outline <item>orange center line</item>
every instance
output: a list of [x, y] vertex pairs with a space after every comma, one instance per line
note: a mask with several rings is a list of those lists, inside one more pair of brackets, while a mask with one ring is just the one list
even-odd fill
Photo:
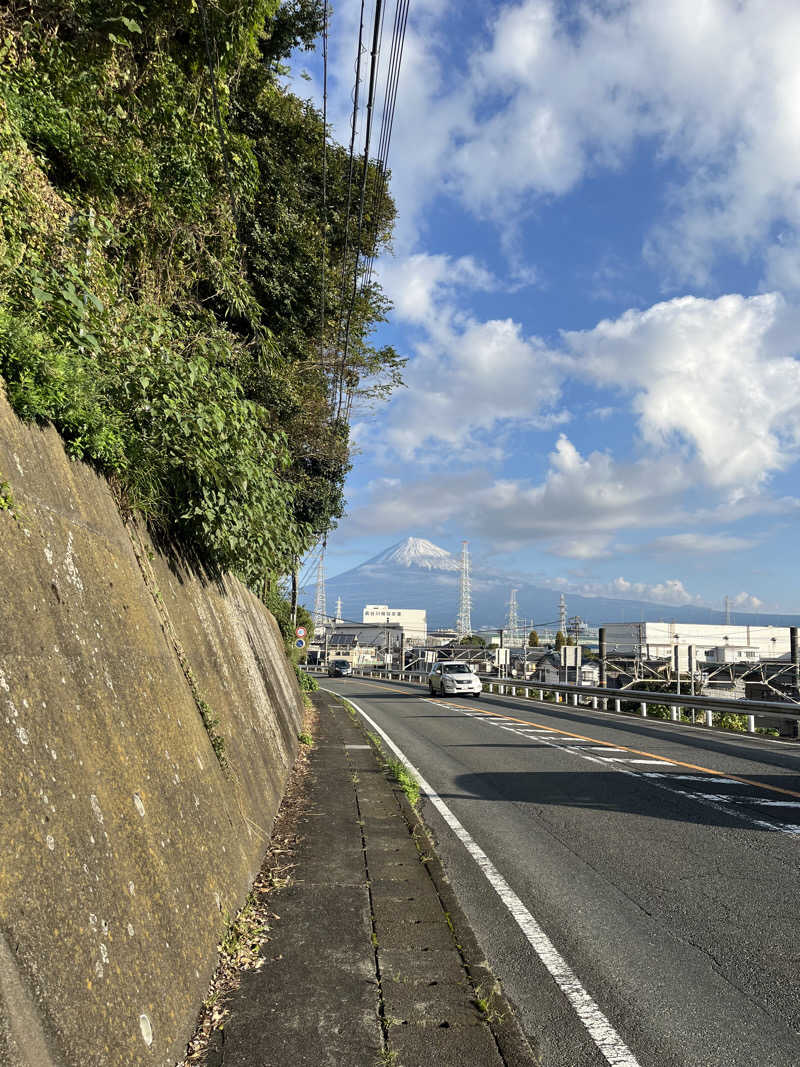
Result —
[[[656, 754], [648, 751], [631, 748], [623, 745], [552, 727], [529, 720], [525, 720], [472, 706], [462, 705], [450, 701], [451, 706], [477, 714], [518, 724], [533, 726], [568, 737], [590, 741], [603, 746], [658, 760], [676, 766], [681, 767], [734, 781], [784, 795], [800, 799], [800, 792], [777, 786], [699, 765]], [[396, 687], [370, 681], [364, 683], [379, 688], [419, 695], [416, 690], [400, 690]]]
[[463, 705], [454, 704], [452, 706], [478, 712], [487, 717], [498, 718], [515, 723], [534, 726], [569, 737], [593, 741], [594, 743], [662, 761], [669, 764], [698, 771], [767, 790], [800, 799], [800, 792], [706, 767], [622, 745], [551, 727], [544, 724], [499, 714], [481, 709], [473, 709]]

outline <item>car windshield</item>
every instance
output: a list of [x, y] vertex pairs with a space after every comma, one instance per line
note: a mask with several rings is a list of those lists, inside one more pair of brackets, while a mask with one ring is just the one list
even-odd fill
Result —
[[348, 667], [349, 665], [348, 661], [340, 660], [336, 660], [333, 664], [337, 667]]
[[468, 674], [472, 673], [469, 667], [465, 664], [452, 664], [450, 665], [445, 665], [443, 669], [446, 673], [461, 674]]

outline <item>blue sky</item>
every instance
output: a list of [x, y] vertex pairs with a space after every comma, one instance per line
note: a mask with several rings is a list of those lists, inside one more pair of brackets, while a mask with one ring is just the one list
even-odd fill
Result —
[[[469, 538], [474, 558], [577, 592], [719, 606], [726, 593], [739, 610], [800, 610], [796, 572], [800, 419], [800, 75], [794, 46], [800, 38], [800, 9], [795, 2], [719, 0], [559, 3], [537, 0], [470, 5], [450, 0], [412, 0], [390, 158], [399, 216], [392, 255], [378, 266], [395, 311], [378, 336], [408, 358], [406, 385], [388, 405], [356, 415], [353, 428], [359, 450], [348, 485], [349, 513], [329, 539], [327, 573], [336, 574], [409, 534], [428, 538], [452, 551]], [[331, 20], [330, 109], [336, 139], [346, 143], [359, 3], [341, 0]], [[303, 56], [296, 65], [311, 72], [310, 92], [319, 94], [319, 57]]]

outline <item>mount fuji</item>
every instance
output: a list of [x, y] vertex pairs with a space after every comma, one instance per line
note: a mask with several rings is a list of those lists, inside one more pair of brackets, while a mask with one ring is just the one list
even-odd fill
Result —
[[[385, 604], [395, 608], [426, 608], [429, 628], [454, 627], [458, 609], [460, 560], [445, 549], [421, 537], [408, 537], [374, 556], [362, 564], [325, 581], [328, 612], [333, 615], [337, 597], [342, 599], [343, 620], [361, 622], [364, 604]], [[506, 618], [510, 589], [517, 589], [519, 615], [542, 627], [551, 627], [559, 618], [559, 591], [536, 585], [523, 575], [508, 575], [473, 563], [471, 576], [472, 598], [471, 622], [474, 629], [502, 626]], [[566, 593], [568, 615], [578, 615], [589, 625], [618, 622], [672, 620], [680, 622], [724, 623], [724, 612], [694, 605], [668, 605], [637, 600], [582, 596]], [[735, 622], [745, 624], [798, 625], [800, 617], [791, 615], [747, 614], [736, 611]], [[314, 585], [306, 585], [300, 592], [300, 601], [313, 610], [315, 595]]]

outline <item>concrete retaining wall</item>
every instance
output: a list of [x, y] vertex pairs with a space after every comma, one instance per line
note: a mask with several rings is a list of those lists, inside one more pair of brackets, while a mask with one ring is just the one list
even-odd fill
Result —
[[[214, 578], [154, 547], [144, 531], [123, 524], [107, 484], [86, 466], [67, 459], [56, 432], [23, 425], [11, 412], [0, 388], [0, 480], [10, 484], [15, 511], [0, 511], [0, 1061], [21, 1067], [93, 1067], [174, 1064], [181, 1054], [207, 986], [225, 916], [240, 907], [258, 867], [297, 744], [302, 701], [274, 619], [248, 590], [232, 577]], [[217, 715], [231, 771], [224, 774], [201, 719], [198, 697]]]

